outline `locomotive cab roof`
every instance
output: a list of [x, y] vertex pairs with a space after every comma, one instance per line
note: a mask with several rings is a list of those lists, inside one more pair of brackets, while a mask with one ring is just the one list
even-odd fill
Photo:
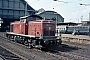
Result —
[[38, 20], [36, 21], [30, 21], [30, 23], [56, 23], [52, 20]]

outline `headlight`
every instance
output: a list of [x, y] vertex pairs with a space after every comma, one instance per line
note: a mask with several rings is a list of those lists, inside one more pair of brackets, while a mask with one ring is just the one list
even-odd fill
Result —
[[60, 41], [61, 40], [57, 40], [58, 44]]
[[58, 41], [56, 42], [61, 44], [63, 42], [60, 40], [56, 40]]
[[49, 41], [47, 40], [44, 41], [45, 44], [49, 44]]

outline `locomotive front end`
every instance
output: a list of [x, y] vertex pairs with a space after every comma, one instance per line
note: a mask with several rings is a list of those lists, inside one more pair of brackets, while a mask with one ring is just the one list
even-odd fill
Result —
[[42, 34], [40, 36], [40, 40], [41, 38], [44, 42], [43, 46], [46, 47], [54, 46], [59, 45], [62, 43], [61, 38], [58, 39], [55, 35], [56, 25], [55, 27], [55, 22], [52, 20], [44, 20], [42, 23]]

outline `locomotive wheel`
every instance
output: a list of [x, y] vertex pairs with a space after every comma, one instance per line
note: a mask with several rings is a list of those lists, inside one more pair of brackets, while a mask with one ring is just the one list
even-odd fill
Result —
[[7, 38], [10, 39], [10, 35], [8, 35]]
[[29, 44], [27, 40], [25, 40], [24, 43], [26, 46], [29, 46]]
[[34, 47], [31, 45], [28, 46], [30, 49]]
[[7, 35], [8, 40], [9, 38], [9, 36]]

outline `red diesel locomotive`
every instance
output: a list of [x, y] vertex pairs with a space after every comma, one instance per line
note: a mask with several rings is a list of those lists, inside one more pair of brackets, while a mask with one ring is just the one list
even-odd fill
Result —
[[56, 37], [55, 34], [56, 29], [55, 24], [56, 23], [52, 20], [41, 20], [43, 19], [39, 16], [35, 15], [30, 15], [32, 16], [22, 17], [21, 17], [20, 21], [12, 22], [10, 25], [10, 32], [8, 32], [6, 33], [6, 37], [20, 43], [27, 45], [31, 47], [44, 48], [48, 48], [52, 46], [60, 45], [62, 43], [61, 39]]

